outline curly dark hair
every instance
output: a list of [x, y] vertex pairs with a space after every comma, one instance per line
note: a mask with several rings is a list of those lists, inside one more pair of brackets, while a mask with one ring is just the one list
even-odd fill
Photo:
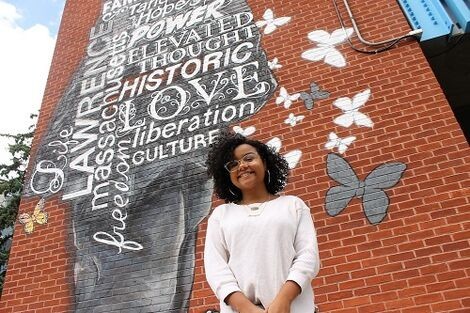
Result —
[[273, 195], [283, 190], [286, 186], [289, 170], [287, 161], [272, 148], [260, 141], [249, 139], [239, 134], [232, 133], [227, 131], [222, 131], [217, 138], [215, 142], [211, 144], [206, 162], [208, 176], [214, 179], [214, 190], [218, 198], [223, 199], [226, 203], [231, 202], [237, 203], [242, 200], [242, 192], [231, 182], [229, 172], [225, 169], [224, 165], [233, 159], [234, 150], [239, 146], [243, 144], [247, 144], [253, 146], [261, 157], [270, 173], [268, 183], [268, 175], [265, 176], [264, 182], [269, 193]]

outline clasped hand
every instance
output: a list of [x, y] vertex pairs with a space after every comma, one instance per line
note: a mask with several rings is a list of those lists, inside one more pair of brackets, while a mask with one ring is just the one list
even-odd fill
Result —
[[269, 306], [269, 307], [264, 310], [255, 305], [251, 306], [246, 310], [242, 311], [239, 312], [242, 313], [290, 313], [290, 302], [277, 299]]

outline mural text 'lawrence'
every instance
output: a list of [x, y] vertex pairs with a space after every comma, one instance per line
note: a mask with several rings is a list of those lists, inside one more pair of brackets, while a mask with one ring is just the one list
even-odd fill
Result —
[[75, 249], [75, 312], [180, 312], [187, 310], [193, 279], [195, 242], [198, 223], [208, 214], [211, 203], [212, 184], [206, 179], [204, 161], [207, 148], [222, 128], [250, 117], [263, 107], [277, 86], [260, 45], [260, 36], [247, 3], [241, 0], [180, 0], [118, 1], [104, 1], [101, 15], [91, 31], [86, 52], [66, 92], [58, 105], [52, 122], [40, 148], [27, 193], [44, 197], [60, 192], [62, 200], [70, 202], [72, 209], [71, 241]]

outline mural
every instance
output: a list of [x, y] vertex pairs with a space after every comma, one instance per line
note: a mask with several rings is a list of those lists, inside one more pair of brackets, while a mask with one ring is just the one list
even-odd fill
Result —
[[247, 137], [253, 134], [256, 130], [257, 129], [253, 126], [251, 126], [244, 128], [243, 128], [239, 126], [234, 126], [233, 129], [234, 132], [241, 135], [245, 137]]
[[332, 187], [327, 191], [325, 200], [327, 213], [332, 216], [336, 216], [344, 210], [351, 200], [355, 197], [361, 198], [364, 212], [367, 219], [371, 224], [379, 224], [386, 216], [389, 204], [389, 198], [383, 189], [391, 188], [399, 182], [406, 168], [406, 164], [399, 162], [391, 162], [385, 163], [377, 167], [361, 182], [348, 162], [338, 154], [330, 153], [327, 157], [327, 172], [330, 177], [341, 185]]
[[292, 113], [290, 113], [288, 117], [284, 122], [292, 127], [296, 125], [302, 121], [305, 117], [304, 115], [297, 115], [297, 116]]
[[340, 154], [342, 154], [346, 151], [356, 138], [355, 136], [350, 136], [343, 138], [338, 137], [334, 132], [331, 132], [328, 137], [328, 141], [325, 145], [325, 148], [330, 149], [330, 150], [336, 148]]
[[23, 213], [19, 215], [18, 219], [20, 223], [24, 225], [24, 229], [25, 233], [29, 235], [33, 233], [35, 226], [35, 224], [42, 225], [43, 225], [47, 224], [48, 220], [48, 213], [44, 211], [44, 206], [45, 202], [44, 199], [40, 199], [38, 203], [36, 205], [32, 214], [27, 213]]
[[275, 31], [278, 27], [287, 24], [291, 19], [291, 17], [282, 17], [276, 18], [274, 17], [274, 13], [271, 9], [267, 9], [264, 13], [263, 16], [263, 20], [257, 21], [256, 24], [259, 28], [263, 28], [263, 33], [266, 34], [270, 34]]
[[302, 58], [311, 61], [323, 61], [329, 65], [338, 68], [346, 67], [346, 60], [342, 54], [336, 48], [336, 46], [346, 41], [353, 33], [352, 28], [347, 28], [345, 29], [341, 28], [332, 32], [331, 34], [323, 30], [317, 30], [313, 31], [308, 34], [308, 39], [317, 44], [317, 47], [304, 51], [301, 55]]
[[268, 65], [271, 70], [277, 70], [281, 68], [282, 68], [282, 64], [279, 63], [279, 59], [278, 58], [274, 58], [272, 61], [268, 61]]
[[289, 109], [293, 102], [297, 101], [299, 98], [301, 93], [289, 94], [286, 89], [287, 88], [281, 87], [280, 88], [279, 96], [276, 99], [276, 104], [278, 105], [283, 104], [283, 106], [285, 109]]
[[314, 106], [316, 100], [326, 99], [328, 98], [330, 94], [328, 91], [322, 90], [320, 88], [314, 81], [310, 85], [310, 90], [311, 91], [307, 92], [304, 91], [300, 93], [300, 97], [304, 102], [305, 106], [308, 110], [312, 110]]
[[[401, 297], [410, 277], [416, 281], [423, 277], [423, 264], [412, 261], [413, 247], [432, 246], [421, 254], [430, 262], [449, 260], [447, 250], [462, 247], [463, 224], [447, 225], [449, 220], [456, 221], [465, 209], [455, 201], [463, 199], [461, 188], [466, 182], [460, 171], [465, 153], [464, 141], [446, 101], [416, 43], [395, 44], [388, 54], [359, 54], [361, 44], [351, 28], [341, 28], [332, 7], [319, 2], [224, 0], [97, 0], [101, 12], [90, 12], [98, 18], [80, 41], [86, 47], [73, 73], [59, 74], [60, 68], [70, 68], [66, 58], [79, 52], [71, 46], [60, 53], [53, 68], [54, 86], [66, 84], [60, 102], [51, 103], [58, 91], [49, 90], [42, 118], [41, 137], [35, 140], [36, 154], [30, 165], [25, 190], [26, 203], [16, 225], [19, 237], [10, 259], [17, 262], [5, 285], [3, 306], [16, 312], [25, 307], [47, 307], [54, 288], [21, 287], [21, 274], [59, 286], [64, 293], [57, 294], [62, 311], [81, 313], [220, 312], [199, 266], [202, 259], [198, 226], [208, 216], [212, 203], [212, 182], [206, 178], [205, 151], [222, 129], [230, 128], [241, 135], [264, 140], [272, 149], [284, 155], [292, 171], [287, 193], [297, 193], [310, 205], [324, 257], [324, 270], [314, 284], [317, 302], [325, 312], [358, 304], [351, 300], [359, 292], [373, 292], [374, 297], [365, 296], [359, 307], [389, 308], [402, 300], [412, 308], [416, 302]], [[379, 15], [369, 15], [371, 6], [358, 1], [356, 18], [363, 23], [364, 34], [378, 40], [408, 27], [397, 6], [390, 5]], [[70, 0], [63, 25], [73, 27], [61, 34], [75, 34], [73, 22], [85, 13], [86, 1]], [[437, 240], [429, 228], [430, 238], [412, 238], [422, 225], [438, 230], [451, 230], [452, 245]], [[452, 267], [433, 264], [440, 272], [434, 284], [448, 288], [447, 274], [456, 276], [464, 263], [459, 259]], [[47, 247], [48, 234], [62, 237], [65, 225], [69, 235], [65, 244], [37, 255], [33, 246]], [[457, 284], [429, 306], [458, 305], [457, 300], [445, 296], [464, 290]], [[365, 260], [339, 268], [336, 263], [339, 255], [353, 255]], [[359, 283], [341, 284], [341, 278], [350, 275], [351, 269], [365, 273]], [[406, 244], [392, 246], [397, 232], [410, 238]], [[377, 27], [385, 16], [396, 16], [383, 32]], [[35, 295], [18, 301], [20, 287]], [[66, 250], [58, 256], [65, 268], [46, 255]], [[449, 151], [442, 147], [443, 138], [456, 144]], [[397, 296], [382, 302], [381, 291]], [[68, 47], [70, 39], [60, 35], [62, 48]], [[402, 278], [394, 285], [386, 281], [389, 276]], [[23, 259], [30, 259], [34, 265], [23, 268]], [[385, 282], [380, 286], [368, 286], [370, 281]], [[334, 249], [348, 242], [348, 249]], [[46, 270], [55, 266], [59, 273]], [[392, 265], [384, 267], [383, 259]], [[431, 102], [433, 110], [425, 110]]]
[[342, 97], [334, 101], [333, 105], [338, 108], [341, 109], [343, 114], [339, 116], [334, 119], [334, 123], [341, 126], [345, 127], [349, 127], [354, 124], [358, 126], [373, 127], [373, 123], [371, 119], [365, 114], [359, 112], [359, 109], [366, 103], [370, 96], [370, 89], [366, 89], [365, 91], [361, 92], [356, 95], [351, 99], [347, 97]]
[[[260, 35], [251, 11], [244, 0], [177, 0], [117, 1], [103, 1], [101, 16], [91, 30], [86, 53], [57, 108], [49, 128], [42, 140], [27, 192], [29, 196], [39, 195], [44, 198], [57, 193], [71, 206], [71, 241], [74, 248], [75, 312], [181, 312], [187, 310], [193, 281], [197, 225], [209, 214], [213, 186], [206, 176], [204, 163], [207, 148], [221, 129], [250, 117], [261, 109], [272, 95], [277, 85], [264, 52], [260, 46]], [[276, 19], [270, 20], [267, 13], [265, 32], [285, 23]]]
[[[206, 177], [205, 158], [208, 147], [221, 129], [238, 124], [257, 113], [275, 93], [277, 83], [273, 73], [283, 67], [277, 57], [269, 61], [260, 45], [261, 32], [267, 36], [290, 21], [292, 17], [276, 17], [272, 9], [266, 9], [262, 19], [255, 23], [252, 12], [244, 0], [162, 0], [126, 1], [103, 1], [101, 14], [91, 31], [86, 52], [54, 114], [47, 133], [43, 136], [26, 194], [44, 199], [56, 193], [71, 206], [70, 240], [74, 260], [75, 312], [186, 312], [193, 283], [197, 226], [209, 213], [212, 196], [212, 182]], [[325, 199], [327, 213], [333, 217], [341, 213], [355, 196], [362, 199], [366, 218], [373, 224], [380, 223], [386, 215], [390, 200], [384, 190], [397, 184], [407, 166], [398, 162], [386, 163], [378, 167], [361, 182], [347, 161], [340, 154], [346, 153], [357, 137], [341, 138], [331, 131], [324, 148], [339, 151], [327, 155], [327, 174], [340, 185], [328, 189]], [[307, 38], [318, 46], [301, 53], [301, 58], [310, 61], [324, 61], [326, 65], [337, 68], [346, 67], [346, 59], [336, 47], [352, 37], [352, 29], [339, 29], [329, 33], [321, 29], [310, 32]], [[373, 127], [373, 121], [360, 111], [372, 93], [366, 89], [351, 98], [341, 97], [332, 103], [342, 113], [333, 120], [334, 124], [343, 127], [360, 126]], [[329, 98], [331, 94], [312, 81], [307, 91], [290, 92], [282, 85], [274, 101], [279, 108], [289, 110], [301, 99], [307, 113], [311, 112], [318, 101]], [[20, 217], [26, 232], [32, 233], [35, 224], [48, 223], [43, 201], [31, 215], [25, 214]], [[284, 121], [290, 131], [310, 116], [287, 112]], [[291, 169], [296, 168], [302, 157], [302, 150], [294, 149], [283, 154]], [[242, 127], [238, 125], [232, 129], [243, 136], [249, 136], [257, 132], [254, 126]], [[276, 151], [281, 151], [281, 138], [274, 137], [266, 143]]]
[[[290, 170], [296, 167], [302, 156], [302, 151], [298, 149], [297, 149], [286, 152], [283, 156], [287, 161]], [[275, 137], [266, 142], [266, 144], [271, 148], [278, 153], [279, 153], [282, 146], [281, 138]]]

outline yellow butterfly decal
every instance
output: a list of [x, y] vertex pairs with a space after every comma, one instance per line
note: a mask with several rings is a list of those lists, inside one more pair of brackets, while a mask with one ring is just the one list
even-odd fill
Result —
[[27, 213], [23, 213], [19, 215], [19, 222], [24, 225], [24, 230], [26, 234], [31, 234], [34, 230], [34, 224], [36, 223], [40, 225], [45, 225], [48, 221], [48, 213], [44, 211], [44, 206], [45, 202], [42, 198], [36, 205], [32, 215], [31, 215]]

